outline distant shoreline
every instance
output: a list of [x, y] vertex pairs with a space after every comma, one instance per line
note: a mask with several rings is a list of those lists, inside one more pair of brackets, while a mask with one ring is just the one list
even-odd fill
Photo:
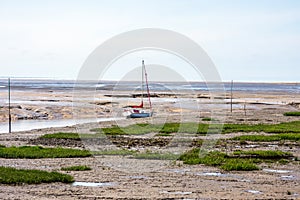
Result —
[[[121, 80], [123, 81], [115, 80], [81, 80], [73, 79], [61, 78], [41, 77], [1, 77], [0, 75], [0, 80], [1, 82], [9, 78], [12, 80], [23, 81], [21, 80], [44, 81], [55, 81], [76, 82], [102, 82], [106, 83], [106, 82], [110, 83], [125, 82], [141, 82], [137, 80]], [[235, 83], [239, 83], [266, 84], [300, 84], [300, 81], [281, 81], [283, 80], [275, 81], [276, 80], [271, 81], [267, 81], [259, 80], [260, 81], [254, 80], [255, 81], [247, 80], [236, 80], [223, 80], [221, 83], [231, 83], [231, 81]], [[197, 81], [193, 80], [181, 81], [166, 81], [158, 80], [160, 81], [152, 80], [152, 82], [150, 78], [149, 82], [168, 83], [206, 83], [206, 81]], [[212, 81], [209, 83], [219, 83], [221, 82], [216, 81]]]
[[[34, 90], [53, 92], [58, 91], [62, 92], [63, 91], [73, 92], [78, 91], [111, 91], [130, 94], [133, 93], [140, 92], [140, 81], [80, 81], [70, 80], [48, 79], [15, 79], [11, 78], [11, 90], [24, 92]], [[177, 82], [149, 81], [150, 93], [153, 93], [157, 94], [162, 92], [183, 93], [185, 94], [190, 93], [225, 92], [223, 93], [230, 92], [231, 88], [231, 82], [208, 82], [210, 83], [202, 82]], [[284, 83], [276, 82], [271, 83], [265, 82], [233, 82], [233, 92], [252, 93], [265, 93], [288, 94], [296, 94], [300, 93], [300, 82], [289, 82]], [[0, 92], [7, 92], [8, 82], [6, 79], [0, 79]]]

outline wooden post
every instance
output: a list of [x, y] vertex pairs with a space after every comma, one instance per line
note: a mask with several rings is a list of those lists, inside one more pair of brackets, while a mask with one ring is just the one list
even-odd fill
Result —
[[247, 115], [246, 112], [246, 100], [244, 103], [244, 111], [245, 117]]
[[231, 82], [231, 114], [232, 112], [233, 108], [232, 110], [233, 98], [233, 79]]
[[9, 117], [8, 121], [9, 125], [8, 123], [9, 129], [9, 133], [11, 133], [11, 111], [10, 113], [11, 107], [11, 101], [10, 103], [11, 99], [11, 95], [10, 88], [11, 90], [10, 85], [10, 78], [8, 78], [8, 104], [9, 102], [8, 111], [8, 119]]

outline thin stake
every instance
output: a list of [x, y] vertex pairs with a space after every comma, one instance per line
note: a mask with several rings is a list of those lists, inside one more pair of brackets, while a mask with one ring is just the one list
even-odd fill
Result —
[[246, 112], [246, 100], [244, 103], [244, 111], [245, 117], [247, 115]]
[[8, 78], [8, 100], [9, 104], [8, 109], [9, 125], [8, 123], [9, 127], [9, 133], [11, 133], [11, 111], [10, 113], [11, 107], [11, 101], [10, 103], [11, 99], [10, 84], [10, 78]]
[[233, 79], [231, 82], [231, 112], [232, 114], [232, 110], [233, 98]]

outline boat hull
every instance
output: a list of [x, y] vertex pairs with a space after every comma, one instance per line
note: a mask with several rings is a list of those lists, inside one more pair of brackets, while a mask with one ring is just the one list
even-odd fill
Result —
[[142, 118], [151, 117], [152, 115], [152, 113], [133, 113], [129, 115], [129, 118]]

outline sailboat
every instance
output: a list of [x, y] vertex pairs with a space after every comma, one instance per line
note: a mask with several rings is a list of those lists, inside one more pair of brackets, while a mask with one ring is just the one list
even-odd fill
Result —
[[[141, 118], [152, 117], [153, 113], [152, 109], [152, 105], [150, 97], [150, 93], [149, 88], [147, 74], [146, 68], [144, 62], [144, 60], [142, 60], [142, 73], [141, 90], [141, 101], [140, 105], [135, 105], [127, 106], [131, 108], [132, 108], [131, 113], [127, 116], [130, 118]], [[150, 111], [146, 112], [148, 111], [143, 110], [144, 106], [144, 80], [145, 78], [146, 85], [147, 95], [149, 103], [150, 109]]]

